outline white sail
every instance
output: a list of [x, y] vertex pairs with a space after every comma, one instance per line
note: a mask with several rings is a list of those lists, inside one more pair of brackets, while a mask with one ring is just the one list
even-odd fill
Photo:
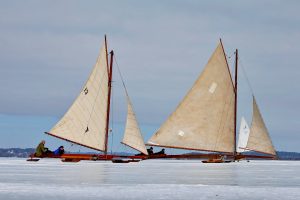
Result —
[[268, 132], [258, 107], [255, 99], [253, 95], [253, 117], [251, 126], [250, 131], [250, 133], [247, 145], [247, 149], [268, 154], [275, 155], [276, 155], [276, 153], [273, 145]]
[[105, 143], [106, 127], [107, 111], [108, 89], [108, 74], [107, 53], [106, 46], [104, 43], [103, 45], [95, 65], [86, 83], [78, 96], [69, 109], [58, 123], [52, 128], [48, 134], [84, 146], [101, 151], [105, 151]]
[[237, 147], [237, 152], [241, 152], [250, 151], [245, 149], [247, 147], [248, 137], [249, 139], [250, 130], [248, 125], [244, 117], [242, 117], [241, 122], [239, 133], [239, 135]]
[[234, 113], [235, 95], [234, 88], [222, 44], [220, 43], [209, 60], [205, 68], [191, 89], [175, 110], [160, 128], [150, 139], [147, 144], [152, 145], [175, 148], [224, 152], [234, 152]]
[[130, 99], [128, 95], [127, 96], [127, 108], [128, 106], [127, 117], [126, 126], [122, 143], [132, 148], [137, 150], [146, 155], [148, 155], [148, 153], [143, 140], [140, 129], [137, 122], [136, 118]]

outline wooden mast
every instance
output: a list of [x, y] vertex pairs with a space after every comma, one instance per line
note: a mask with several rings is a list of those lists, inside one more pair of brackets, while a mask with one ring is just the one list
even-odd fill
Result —
[[[107, 155], [108, 143], [109, 124], [110, 114], [110, 110], [111, 92], [111, 84], [112, 80], [113, 66], [113, 56], [114, 54], [113, 49], [110, 53], [110, 65], [108, 69], [108, 91], [107, 108], [106, 126], [105, 143], [105, 152], [104, 150], [105, 155]], [[108, 60], [107, 45], [106, 34], [105, 37], [105, 44], [106, 48], [107, 62], [107, 66], [108, 64]]]
[[237, 129], [236, 131], [237, 117], [237, 76], [238, 58], [238, 51], [236, 48], [236, 52], [235, 69], [235, 83], [233, 83], [232, 76], [229, 67], [227, 59], [223, 45], [221, 38], [220, 39], [220, 43], [221, 43], [224, 55], [226, 61], [227, 67], [230, 77], [231, 82], [234, 88], [235, 99], [234, 112], [234, 128], [233, 135], [234, 133], [233, 142], [234, 146], [233, 155], [233, 160], [235, 160], [237, 152], [236, 151], [236, 135]]
[[236, 49], [235, 56], [236, 54], [235, 59], [235, 98], [234, 115], [234, 149], [233, 158], [235, 161], [237, 152], [236, 149], [237, 145], [236, 145], [237, 127], [236, 129], [237, 125], [237, 105], [238, 91], [238, 87], [237, 89], [238, 85], [238, 49]]

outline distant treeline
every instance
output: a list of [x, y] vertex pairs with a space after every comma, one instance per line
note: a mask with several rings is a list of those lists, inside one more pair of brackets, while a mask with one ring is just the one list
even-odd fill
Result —
[[30, 154], [35, 152], [35, 149], [33, 148], [27, 148], [23, 149], [19, 148], [4, 148], [6, 149], [0, 148], [0, 157], [29, 157]]
[[[0, 157], [23, 157], [21, 158], [29, 157], [29, 155], [35, 152], [35, 149], [33, 148], [24, 148], [26, 149], [18, 148], [0, 148]], [[280, 160], [300, 160], [300, 153], [294, 152], [289, 152], [277, 151], [277, 154]], [[114, 152], [114, 154], [121, 155], [130, 155], [130, 154], [123, 152]], [[200, 154], [197, 152], [192, 152], [192, 154], [197, 153], [195, 154]], [[85, 152], [80, 152], [83, 153]], [[95, 153], [90, 153], [93, 154]], [[254, 153], [249, 153], [252, 154]]]
[[[22, 149], [24, 148], [0, 148], [0, 157], [16, 157], [25, 158], [31, 156], [29, 155], [35, 152], [35, 148], [28, 148]], [[128, 155], [133, 155], [125, 152], [114, 152], [114, 154], [127, 156]], [[84, 153], [91, 154], [95, 154], [95, 152], [76, 152], [77, 153]], [[75, 153], [75, 152], [66, 152], [67, 153]], [[102, 154], [100, 151], [98, 154]]]
[[291, 152], [277, 151], [277, 154], [280, 160], [300, 160], [300, 153], [295, 152]]

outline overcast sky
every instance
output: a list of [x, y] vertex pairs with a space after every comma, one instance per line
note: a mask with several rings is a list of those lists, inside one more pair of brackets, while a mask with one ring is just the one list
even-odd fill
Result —
[[[239, 49], [241, 64], [245, 69], [265, 121], [276, 148], [280, 150], [293, 151], [300, 151], [299, 145], [300, 137], [299, 133], [300, 69], [298, 62], [300, 50], [300, 1], [294, 1], [191, 1], [187, 0], [177, 1], [58, 1], [1, 1], [0, 5], [0, 130], [1, 138], [0, 147], [15, 146], [31, 146], [39, 141], [42, 131], [47, 131], [63, 115], [79, 92], [94, 64], [106, 33], [108, 37], [109, 48], [114, 49], [117, 61], [123, 75], [140, 124], [145, 132], [145, 139], [148, 139], [174, 109], [192, 85], [202, 70], [217, 45], [220, 37], [222, 38], [227, 55], [231, 56], [236, 48]], [[120, 88], [121, 84], [115, 70], [114, 75], [114, 101], [115, 121], [121, 123], [125, 120], [126, 108]], [[11, 140], [16, 137], [37, 138], [33, 143], [26, 140]], [[239, 105], [240, 110], [250, 107], [244, 100]], [[249, 88], [241, 87], [241, 94], [248, 92], [251, 96]], [[241, 74], [241, 86], [246, 78]], [[228, 62], [232, 63], [233, 56]]]

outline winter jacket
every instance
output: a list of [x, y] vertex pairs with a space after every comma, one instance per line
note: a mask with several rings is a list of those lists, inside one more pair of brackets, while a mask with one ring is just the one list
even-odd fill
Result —
[[36, 156], [38, 157], [42, 156], [42, 154], [46, 151], [43, 143], [40, 143], [37, 147], [35, 153]]

